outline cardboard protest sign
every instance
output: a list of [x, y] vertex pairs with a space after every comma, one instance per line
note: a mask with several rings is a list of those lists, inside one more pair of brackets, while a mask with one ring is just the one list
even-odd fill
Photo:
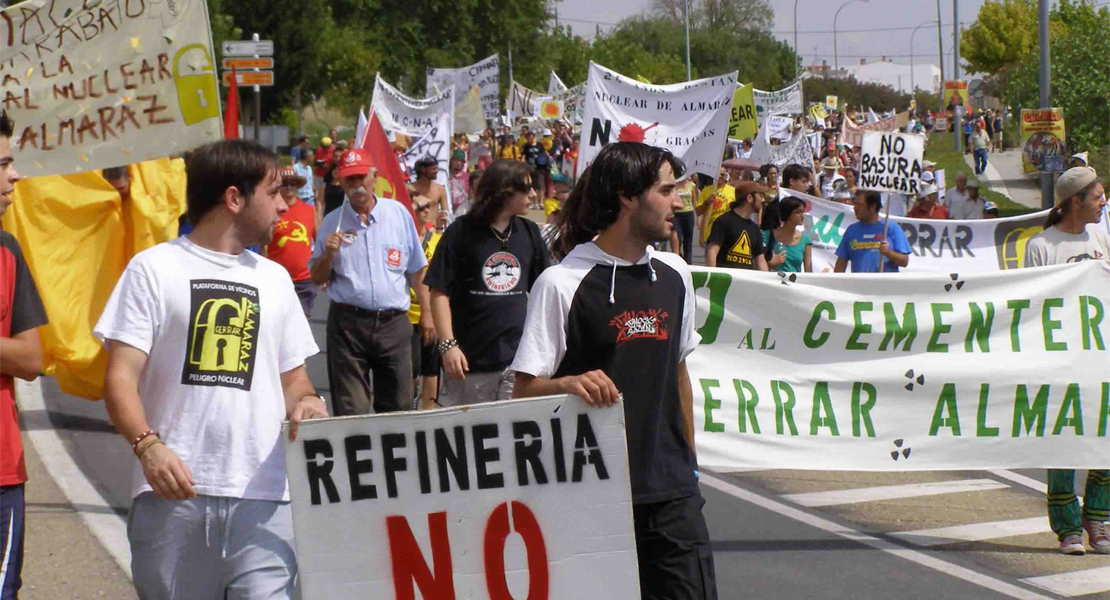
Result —
[[824, 105], [829, 112], [836, 112], [838, 105], [838, 97], [834, 95], [828, 95], [825, 101], [825, 105]]
[[285, 445], [299, 572], [304, 597], [349, 600], [371, 598], [597, 598], [631, 600], [640, 598], [623, 409], [597, 409], [570, 395], [475, 405], [452, 409], [305, 421], [296, 440]]
[[[1025, 245], [1031, 237], [1041, 232], [1048, 210], [1015, 217], [966, 221], [902, 218], [892, 211], [890, 223], [901, 227], [911, 248], [910, 264], [902, 271], [915, 271], [948, 273], [987, 272], [1024, 268]], [[812, 241], [812, 264], [815, 272], [831, 272], [837, 260], [835, 253], [848, 227], [857, 221], [852, 206], [830, 201], [782, 188], [781, 194], [798, 197], [806, 202], [808, 210], [802, 227]]]
[[864, 132], [859, 177], [859, 189], [894, 192], [915, 197], [920, 186], [924, 148], [924, 136], [912, 134], [873, 132]]
[[586, 81], [574, 87], [566, 90], [553, 96], [555, 100], [562, 102], [564, 107], [563, 112], [564, 118], [576, 124], [582, 122], [582, 112], [584, 107], [587, 89]]
[[413, 136], [422, 136], [433, 128], [438, 118], [442, 113], [451, 115], [453, 129], [455, 87], [449, 87], [442, 90], [438, 95], [423, 99], [415, 99], [405, 95], [385, 82], [379, 74], [376, 78], [370, 107], [378, 116], [383, 128], [393, 132]]
[[677, 157], [683, 160], [689, 170], [716, 177], [719, 172], [723, 149], [728, 137], [728, 123], [736, 82], [736, 72], [720, 76], [671, 85], [650, 85], [641, 83], [591, 62], [588, 80], [578, 164], [578, 177], [588, 167], [603, 147], [612, 141], [634, 141], [668, 149]]
[[944, 92], [943, 96], [948, 110], [960, 110], [961, 114], [965, 114], [969, 107], [968, 98], [967, 82], [962, 80], [948, 80], [944, 82]]
[[24, 177], [71, 173], [135, 163], [178, 153], [222, 138], [222, 120], [207, 8], [204, 2], [91, 3], [84, 0], [57, 0], [22, 3], [1, 12], [7, 33], [0, 58], [5, 109], [17, 125], [11, 143], [19, 159], [19, 170]]
[[769, 116], [766, 120], [764, 129], [766, 141], [777, 140], [781, 142], [789, 141], [792, 136], [793, 123], [793, 119], [789, 117], [777, 116]]
[[1061, 108], [1049, 109], [1023, 109], [1021, 113], [1022, 159], [1024, 173], [1030, 173], [1041, 171], [1064, 171], [1067, 167], [1066, 134], [1064, 116]]
[[1107, 435], [1110, 424], [1110, 370], [1105, 369], [1107, 325], [1094, 325], [1110, 288], [1110, 263], [1091, 260], [1079, 264], [990, 273], [903, 273], [895, 277], [849, 274], [796, 273], [787, 279], [753, 271], [692, 267], [701, 345], [687, 360], [692, 385], [697, 455], [702, 467], [855, 470], [926, 470], [1020, 468], [1108, 468]]
[[800, 80], [784, 89], [770, 92], [762, 91], [757, 89], [753, 90], [757, 116], [759, 120], [771, 115], [794, 115], [803, 113], [803, 104], [802, 85]]
[[499, 61], [498, 54], [494, 54], [474, 64], [460, 68], [428, 68], [426, 83], [426, 93], [431, 97], [435, 92], [436, 87], [441, 92], [453, 86], [460, 96], [458, 102], [464, 98], [460, 97], [474, 86], [478, 86], [484, 114], [486, 119], [494, 119], [498, 116], [500, 107], [499, 96]]
[[737, 87], [733, 97], [733, 104], [730, 111], [729, 129], [728, 138], [740, 140], [754, 138], [758, 131], [758, 124], [752, 84], [748, 84]]

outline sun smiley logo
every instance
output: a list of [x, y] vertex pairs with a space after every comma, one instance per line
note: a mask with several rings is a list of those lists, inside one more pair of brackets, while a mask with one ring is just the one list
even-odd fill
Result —
[[634, 122], [631, 122], [621, 127], [618, 134], [618, 141], [625, 142], [633, 142], [644, 143], [647, 131], [651, 130], [659, 125], [658, 121], [649, 126], [644, 127]]

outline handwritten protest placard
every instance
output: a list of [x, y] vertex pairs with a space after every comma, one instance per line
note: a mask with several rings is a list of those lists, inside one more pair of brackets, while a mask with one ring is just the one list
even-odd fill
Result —
[[801, 82], [799, 81], [783, 89], [770, 92], [755, 89], [753, 90], [757, 116], [760, 121], [770, 115], [786, 115], [803, 114], [803, 99]]
[[466, 92], [474, 86], [478, 86], [484, 114], [486, 119], [495, 119], [499, 114], [500, 105], [498, 88], [499, 84], [499, 61], [498, 54], [494, 54], [474, 64], [460, 68], [428, 68], [426, 82], [426, 93], [430, 96], [436, 93], [436, 87], [441, 92], [453, 85], [459, 97], [456, 102], [464, 101]]
[[904, 194], [916, 195], [920, 184], [924, 147], [924, 137], [912, 134], [865, 132], [863, 138], [859, 185], [861, 189], [892, 192]]
[[376, 78], [370, 107], [378, 116], [384, 129], [412, 136], [422, 136], [432, 129], [440, 114], [451, 114], [452, 130], [454, 126], [454, 105], [455, 87], [449, 87], [441, 91], [438, 95], [423, 99], [416, 99], [405, 95], [385, 82], [379, 74]]
[[222, 138], [221, 112], [206, 4], [202, 2], [89, 2], [85, 0], [36, 0], [5, 9], [0, 20], [0, 71], [4, 106], [17, 124], [12, 143], [20, 157], [20, 170], [25, 177], [59, 174], [117, 166], [171, 155]]
[[766, 121], [765, 132], [767, 141], [776, 140], [783, 142], [789, 141], [792, 136], [793, 119], [789, 117], [777, 116], [769, 116]]
[[299, 568], [304, 597], [343, 600], [374, 598], [603, 598], [607, 600], [640, 599], [623, 409], [594, 409], [572, 395], [518, 401], [498, 402], [444, 410], [305, 421], [296, 440], [285, 447]]

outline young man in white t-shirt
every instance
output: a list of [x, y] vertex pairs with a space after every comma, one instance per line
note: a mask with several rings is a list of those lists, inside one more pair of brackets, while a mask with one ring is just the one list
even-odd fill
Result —
[[[1043, 232], [1030, 239], [1026, 246], [1024, 265], [1030, 267], [1076, 263], [1088, 260], [1110, 261], [1110, 236], [1102, 226], [1089, 226], [1100, 223], [1107, 202], [1104, 186], [1092, 167], [1073, 167], [1060, 176], [1055, 187], [1057, 203], [1050, 213]], [[1068, 469], [1048, 469], [1047, 500], [1050, 525], [1058, 537], [1061, 553], [1080, 556], [1086, 552], [1082, 542], [1083, 530], [1087, 532], [1090, 546], [1097, 553], [1110, 555], [1110, 470], [1089, 470], [1082, 511], [1074, 490], [1075, 471]]]
[[278, 193], [281, 184], [275, 155], [252, 142], [229, 140], [205, 145], [194, 152], [187, 165], [188, 218], [196, 227], [190, 235], [143, 251], [130, 261], [93, 332], [107, 345], [106, 406], [114, 426], [131, 443], [136, 457], [131, 485], [132, 504], [128, 526], [134, 583], [140, 598], [176, 600], [222, 599], [226, 597], [291, 599], [297, 571], [282, 438], [282, 421], [289, 418], [291, 440], [303, 419], [328, 416], [323, 398], [317, 395], [304, 369], [305, 359], [319, 352], [287, 272], [279, 265], [244, 248], [266, 244], [287, 206]]

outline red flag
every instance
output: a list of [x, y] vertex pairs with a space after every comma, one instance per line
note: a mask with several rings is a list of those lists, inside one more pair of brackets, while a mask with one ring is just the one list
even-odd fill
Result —
[[378, 169], [378, 178], [374, 192], [379, 197], [390, 198], [399, 202], [405, 207], [419, 228], [408, 191], [405, 185], [407, 181], [402, 172], [396, 156], [392, 151], [389, 141], [375, 113], [371, 119], [364, 137], [362, 148], [370, 154], [373, 165]]
[[224, 138], [229, 140], [234, 139], [238, 139], [239, 115], [239, 98], [236, 73], [234, 69], [232, 69], [227, 105], [224, 115]]

